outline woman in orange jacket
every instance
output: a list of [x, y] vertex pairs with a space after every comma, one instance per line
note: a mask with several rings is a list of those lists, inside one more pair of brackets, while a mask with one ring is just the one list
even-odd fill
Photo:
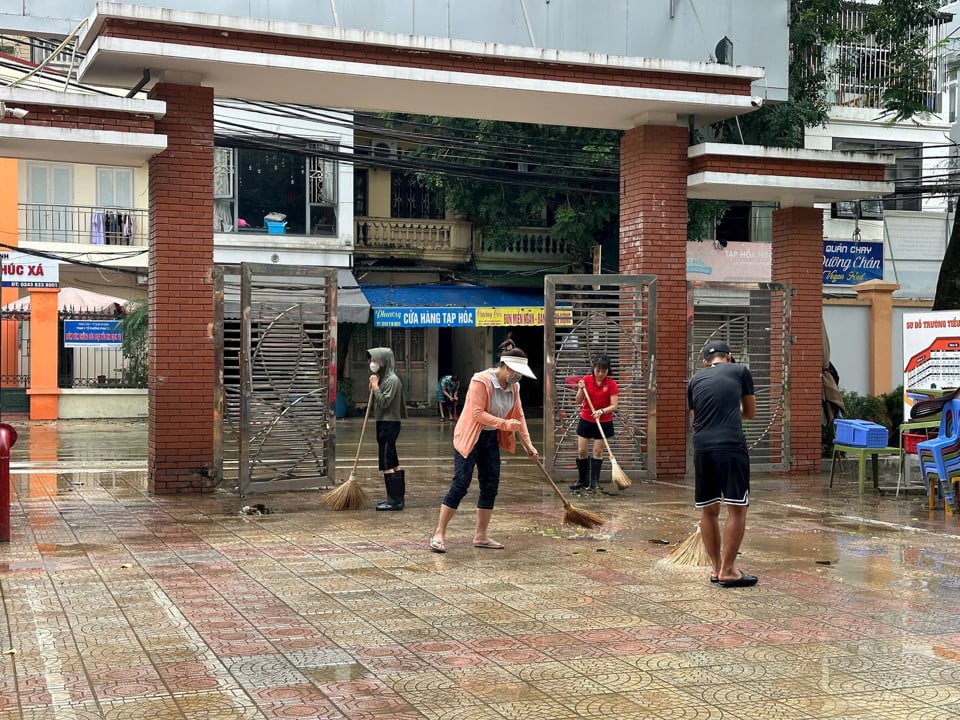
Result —
[[521, 349], [515, 347], [502, 352], [498, 366], [474, 374], [469, 385], [463, 408], [454, 431], [454, 477], [441, 505], [437, 527], [429, 543], [431, 552], [445, 553], [445, 533], [472, 481], [473, 471], [477, 468], [479, 491], [473, 547], [484, 549], [503, 549], [503, 545], [488, 536], [488, 527], [499, 485], [500, 471], [500, 448], [513, 453], [517, 445], [514, 433], [519, 432], [524, 449], [531, 458], [540, 457], [530, 438], [520, 399], [519, 384], [521, 377], [537, 378], [529, 367], [527, 356]]

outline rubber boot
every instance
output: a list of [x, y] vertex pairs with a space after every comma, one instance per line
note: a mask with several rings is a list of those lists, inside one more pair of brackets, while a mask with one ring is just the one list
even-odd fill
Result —
[[599, 483], [602, 465], [603, 465], [603, 459], [592, 458], [589, 458], [590, 466], [590, 484], [589, 486], [591, 490], [599, 491]]
[[569, 486], [571, 490], [580, 490], [589, 488], [590, 484], [589, 477], [589, 458], [583, 458], [583, 459], [577, 458], [578, 481], [577, 482]]
[[393, 473], [384, 473], [384, 480], [388, 499], [376, 505], [376, 510], [381, 511], [400, 511], [404, 509], [405, 484], [405, 471], [401, 470]]

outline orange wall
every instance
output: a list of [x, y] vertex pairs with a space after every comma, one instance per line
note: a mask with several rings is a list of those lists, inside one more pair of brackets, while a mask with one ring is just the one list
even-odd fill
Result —
[[[18, 224], [18, 161], [13, 159], [0, 158], [0, 243], [4, 246], [18, 246], [19, 229]], [[0, 375], [17, 374], [17, 322], [4, 320], [2, 330], [2, 344], [0, 348]], [[19, 297], [18, 288], [3, 288], [0, 294], [0, 304], [10, 303]], [[6, 248], [0, 246], [0, 252], [5, 252]]]

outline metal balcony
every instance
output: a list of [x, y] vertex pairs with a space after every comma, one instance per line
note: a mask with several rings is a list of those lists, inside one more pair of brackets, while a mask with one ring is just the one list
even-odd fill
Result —
[[68, 205], [22, 203], [18, 205], [19, 217], [19, 238], [21, 243], [59, 243], [97, 245], [148, 246], [149, 214], [145, 209], [112, 208]]

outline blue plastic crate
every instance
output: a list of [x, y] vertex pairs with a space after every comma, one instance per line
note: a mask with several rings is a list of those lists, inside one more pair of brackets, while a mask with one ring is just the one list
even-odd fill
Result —
[[882, 448], [887, 447], [888, 437], [888, 431], [886, 427], [866, 420], [835, 419], [836, 435], [835, 442], [839, 444], [859, 447]]
[[286, 222], [266, 221], [266, 225], [268, 230], [268, 234], [284, 234], [286, 229]]

